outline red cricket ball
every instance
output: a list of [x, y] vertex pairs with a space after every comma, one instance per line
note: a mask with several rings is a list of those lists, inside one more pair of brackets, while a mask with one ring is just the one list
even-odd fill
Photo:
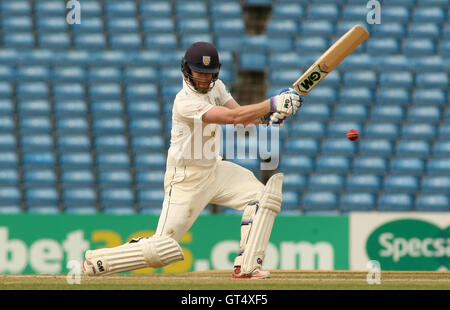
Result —
[[354, 141], [358, 139], [359, 135], [358, 131], [355, 129], [350, 129], [347, 133], [347, 138], [352, 141]]

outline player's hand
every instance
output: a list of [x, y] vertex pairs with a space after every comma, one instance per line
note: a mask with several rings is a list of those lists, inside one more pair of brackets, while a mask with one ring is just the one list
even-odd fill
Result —
[[284, 122], [287, 117], [288, 116], [284, 114], [279, 112], [275, 112], [270, 115], [270, 124], [271, 124], [276, 127], [280, 128], [283, 126]]
[[[292, 108], [292, 113], [289, 113], [289, 111], [279, 111], [273, 112], [270, 114], [270, 118], [269, 123], [277, 127], [282, 127], [286, 118], [291, 115], [295, 114], [302, 105], [304, 100], [304, 97], [295, 92], [295, 90], [291, 88], [287, 88], [282, 90], [278, 96], [274, 96], [277, 97], [283, 95], [289, 95], [298, 96], [298, 102], [296, 97], [294, 97], [294, 101], [291, 106]], [[288, 102], [291, 103], [292, 101]]]
[[294, 90], [290, 88], [284, 90], [278, 95], [270, 98], [271, 112], [279, 112], [287, 115], [288, 116], [295, 114], [301, 106], [303, 102], [304, 98], [294, 91]]
[[[292, 88], [286, 88], [282, 90], [281, 90], [279, 94], [293, 94], [299, 96], [300, 105], [298, 107], [295, 112], [297, 112], [299, 108], [300, 109], [302, 105], [304, 100], [304, 96], [300, 95]], [[294, 112], [293, 114], [295, 114]]]

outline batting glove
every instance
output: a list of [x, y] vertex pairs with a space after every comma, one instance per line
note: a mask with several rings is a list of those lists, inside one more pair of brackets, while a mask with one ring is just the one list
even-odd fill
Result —
[[280, 128], [283, 126], [284, 122], [287, 117], [286, 115], [279, 112], [275, 112], [270, 115], [270, 124], [271, 124], [276, 127]]
[[281, 91], [279, 95], [274, 96], [270, 98], [270, 104], [271, 112], [279, 112], [288, 116], [295, 114], [301, 106], [305, 97], [301, 96], [292, 89], [288, 88]]

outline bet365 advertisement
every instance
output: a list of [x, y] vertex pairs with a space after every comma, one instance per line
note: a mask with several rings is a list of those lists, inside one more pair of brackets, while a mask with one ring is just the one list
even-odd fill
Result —
[[[68, 263], [73, 260], [81, 262], [84, 257], [84, 252], [89, 249], [117, 246], [139, 236], [151, 236], [156, 228], [158, 217], [150, 215], [129, 215], [125, 216], [109, 215], [49, 215], [22, 214], [18, 215], [0, 215], [0, 274], [60, 274], [69, 272]], [[263, 266], [268, 269], [302, 269], [307, 270], [320, 269], [324, 270], [345, 269], [349, 268], [348, 251], [348, 216], [277, 216]], [[204, 270], [232, 270], [232, 265], [239, 248], [241, 216], [237, 215], [202, 215], [180, 241], [185, 256], [185, 260], [157, 269], [148, 268], [133, 271], [133, 273], [171, 273]]]
[[[279, 215], [276, 219], [267, 250], [264, 268], [286, 270], [367, 270], [368, 261], [377, 260], [381, 270], [450, 270], [450, 213], [372, 213], [356, 213], [340, 216], [297, 216]], [[85, 250], [120, 245], [135, 237], [153, 235], [159, 217], [150, 215], [50, 215], [20, 214], [18, 215], [0, 215], [0, 274], [60, 274], [69, 272], [68, 263], [73, 260], [82, 262]], [[202, 215], [180, 241], [185, 256], [185, 260], [157, 269], [148, 268], [134, 271], [131, 273], [173, 273], [206, 270], [230, 270], [239, 247], [241, 219], [239, 215]]]

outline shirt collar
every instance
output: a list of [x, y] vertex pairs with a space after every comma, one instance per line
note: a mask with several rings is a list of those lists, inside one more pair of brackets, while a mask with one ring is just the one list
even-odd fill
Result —
[[201, 94], [193, 90], [193, 86], [188, 85], [188, 83], [184, 78], [182, 79], [183, 83], [183, 89], [188, 95], [192, 95], [192, 94], [198, 97], [199, 98], [208, 98], [215, 86], [214, 84], [214, 86], [209, 92], [205, 94]]

